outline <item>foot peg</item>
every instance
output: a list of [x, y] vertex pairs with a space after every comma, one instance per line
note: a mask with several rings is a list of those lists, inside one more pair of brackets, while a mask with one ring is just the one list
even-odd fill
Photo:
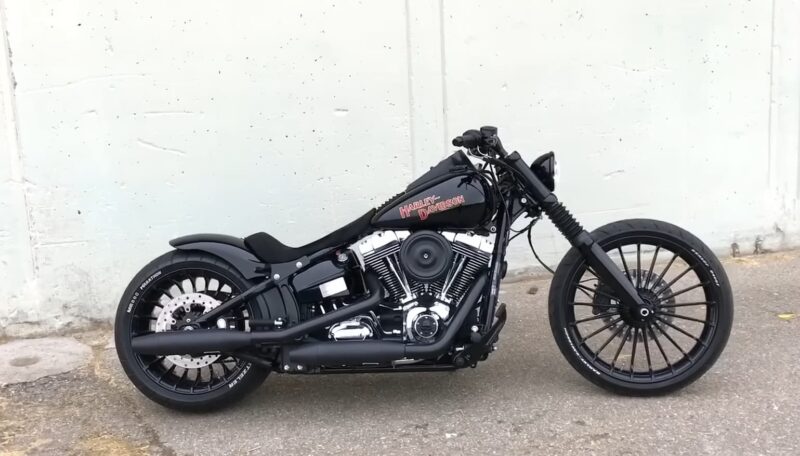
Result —
[[482, 336], [478, 342], [469, 346], [455, 356], [453, 362], [456, 367], [465, 367], [468, 365], [473, 365], [479, 361], [486, 359], [489, 353], [495, 350], [494, 344], [498, 341], [500, 331], [502, 330], [506, 322], [507, 317], [506, 304], [501, 304], [497, 309], [495, 316], [495, 321], [489, 330]]

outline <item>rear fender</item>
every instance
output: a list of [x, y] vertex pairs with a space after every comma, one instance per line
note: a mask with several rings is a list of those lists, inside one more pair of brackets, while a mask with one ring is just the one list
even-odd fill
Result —
[[264, 277], [269, 274], [269, 266], [261, 261], [248, 250], [243, 240], [233, 236], [214, 234], [195, 234], [177, 238], [170, 241], [170, 245], [179, 250], [190, 250], [207, 252], [220, 258], [232, 265], [246, 278], [250, 280]]

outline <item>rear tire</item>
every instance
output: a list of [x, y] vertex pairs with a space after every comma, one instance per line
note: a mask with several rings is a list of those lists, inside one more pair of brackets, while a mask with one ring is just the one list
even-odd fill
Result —
[[[157, 330], [159, 319], [165, 307], [174, 308], [176, 296], [193, 296], [200, 302], [219, 302], [229, 299], [254, 285], [229, 264], [215, 256], [200, 252], [186, 252], [177, 250], [165, 254], [151, 262], [138, 273], [126, 289], [120, 301], [115, 320], [115, 341], [118, 357], [127, 376], [140, 391], [153, 401], [170, 408], [187, 411], [204, 411], [220, 408], [234, 403], [259, 386], [270, 371], [227, 355], [214, 356], [196, 358], [147, 356], [134, 353], [131, 347], [132, 336]], [[270, 318], [260, 297], [247, 302], [237, 314], [230, 314], [231, 322], [240, 330], [249, 330], [248, 319]], [[175, 312], [185, 312], [179, 305]], [[202, 305], [196, 312], [203, 312]], [[194, 362], [203, 367], [194, 367]]]
[[611, 290], [596, 278], [577, 249], [573, 248], [563, 258], [554, 275], [549, 298], [549, 313], [551, 329], [561, 352], [578, 372], [593, 383], [614, 392], [627, 395], [658, 395], [679, 389], [698, 379], [714, 364], [726, 345], [733, 321], [733, 299], [729, 281], [721, 264], [707, 246], [689, 232], [669, 223], [653, 220], [635, 219], [615, 222], [597, 229], [590, 235], [613, 259], [651, 306], [649, 311], [631, 312], [621, 306]]

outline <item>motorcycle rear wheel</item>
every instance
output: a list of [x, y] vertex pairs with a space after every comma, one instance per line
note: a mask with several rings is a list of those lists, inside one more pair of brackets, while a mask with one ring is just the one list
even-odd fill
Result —
[[[140, 271], [127, 287], [120, 301], [115, 321], [115, 345], [120, 362], [125, 372], [134, 385], [151, 400], [170, 408], [187, 411], [205, 411], [230, 405], [258, 387], [268, 375], [269, 371], [228, 354], [194, 357], [179, 354], [168, 356], [143, 355], [132, 352], [131, 338], [153, 332], [178, 330], [183, 320], [194, 318], [254, 285], [243, 277], [231, 265], [212, 255], [200, 252], [172, 251], [154, 260]], [[249, 331], [249, 319], [270, 318], [260, 296], [224, 316], [229, 323], [228, 330]]]
[[561, 352], [578, 372], [593, 383], [616, 393], [638, 396], [664, 394], [681, 388], [698, 379], [714, 364], [726, 345], [733, 321], [733, 299], [730, 285], [722, 265], [706, 245], [689, 232], [671, 224], [655, 220], [633, 219], [611, 223], [592, 232], [592, 236], [612, 258], [648, 304], [648, 310], [633, 312], [622, 306], [612, 290], [598, 279], [577, 249], [573, 248], [565, 255], [555, 272], [549, 295], [549, 313], [551, 329]]

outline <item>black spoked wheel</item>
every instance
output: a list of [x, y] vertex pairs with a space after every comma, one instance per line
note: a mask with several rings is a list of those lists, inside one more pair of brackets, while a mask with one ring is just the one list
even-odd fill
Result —
[[684, 230], [666, 223], [648, 220], [632, 220], [613, 223], [597, 230], [592, 234], [638, 291], [646, 305], [632, 310], [622, 305], [613, 290], [599, 279], [576, 250], [568, 253], [556, 272], [550, 297], [551, 327], [563, 353], [582, 374], [597, 384], [616, 391], [632, 394], [652, 394], [670, 391], [688, 384], [704, 373], [715, 361], [723, 349], [729, 335], [733, 313], [731, 292], [724, 271], [716, 258], [702, 242]]
[[[157, 332], [180, 330], [194, 319], [218, 306], [222, 302], [239, 294], [241, 290], [220, 274], [208, 269], [196, 268], [186, 268], [161, 275], [142, 297], [141, 304], [135, 308], [131, 324], [131, 337]], [[229, 355], [209, 355], [193, 357], [189, 355], [150, 356], [136, 354], [137, 360], [153, 381], [173, 391], [188, 393], [209, 391], [227, 384], [249, 364]], [[245, 307], [235, 311], [225, 319], [225, 329], [248, 331], [249, 312]]]
[[[136, 386], [150, 398], [170, 407], [193, 410], [203, 410], [229, 404], [262, 382], [268, 372], [230, 354], [212, 354], [200, 355], [178, 354], [164, 356], [142, 355], [131, 351], [131, 340], [136, 337], [156, 332], [186, 330], [195, 319], [245, 290], [250, 284], [229, 265], [212, 256], [196, 253], [172, 252], [159, 258], [142, 270], [128, 288], [120, 304], [115, 325], [115, 337], [119, 358], [126, 372]], [[260, 319], [263, 307], [254, 302], [232, 311], [216, 322], [222, 330], [249, 331], [249, 319]]]

